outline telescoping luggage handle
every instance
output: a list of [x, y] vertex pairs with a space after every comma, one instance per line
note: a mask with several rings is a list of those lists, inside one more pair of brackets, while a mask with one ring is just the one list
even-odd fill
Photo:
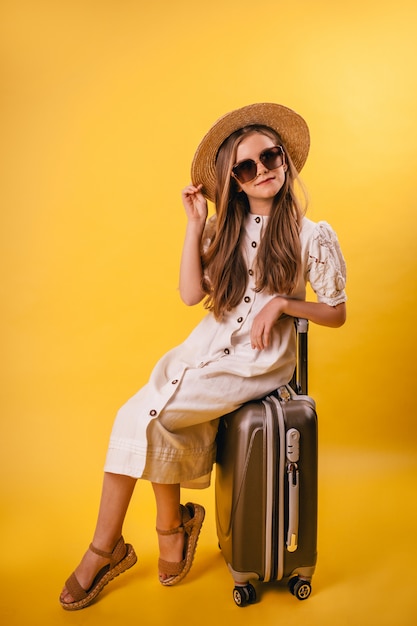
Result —
[[297, 394], [308, 395], [308, 328], [309, 324], [307, 319], [301, 318], [295, 318], [294, 321], [296, 330], [297, 350], [297, 359], [296, 366], [292, 380], [291, 385]]
[[[297, 551], [298, 545], [299, 515], [299, 472], [298, 465], [300, 450], [300, 433], [297, 429], [293, 428], [286, 432], [285, 447], [286, 467], [288, 486], [288, 525], [286, 541], [286, 547], [289, 552]], [[297, 350], [297, 355], [296, 366], [291, 384], [296, 393], [300, 395], [307, 395], [308, 391], [308, 320], [301, 318], [295, 318], [294, 322], [296, 330]]]

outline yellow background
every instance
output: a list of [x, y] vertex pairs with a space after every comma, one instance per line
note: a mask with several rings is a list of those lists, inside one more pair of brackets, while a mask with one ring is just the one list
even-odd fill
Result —
[[[168, 1], [98, 0], [4, 0], [0, 3], [1, 89], [1, 341], [1, 522], [2, 552], [0, 613], [6, 624], [123, 624], [206, 623], [274, 624], [291, 619], [310, 624], [413, 624], [417, 614], [413, 574], [416, 558], [416, 414], [415, 403], [416, 301], [417, 9], [413, 0], [352, 2], [253, 0]], [[257, 101], [276, 101], [298, 110], [309, 123], [312, 140], [310, 158], [302, 174], [311, 198], [308, 216], [329, 221], [339, 235], [348, 266], [348, 322], [340, 331], [310, 327], [310, 392], [317, 400], [320, 418], [320, 551], [312, 598], [303, 604], [278, 589], [266, 589], [261, 604], [239, 611], [231, 599], [231, 579], [216, 548], [213, 490], [185, 495], [205, 503], [209, 513], [193, 573], [181, 587], [168, 591], [157, 584], [152, 498], [148, 484], [140, 483], [125, 530], [139, 552], [140, 565], [106, 591], [98, 604], [76, 615], [64, 613], [56, 602], [61, 586], [89, 542], [95, 518], [107, 441], [116, 409], [144, 383], [156, 358], [183, 339], [204, 313], [201, 307], [186, 309], [177, 291], [178, 264], [185, 222], [179, 193], [188, 180], [193, 151], [211, 123], [226, 111]]]

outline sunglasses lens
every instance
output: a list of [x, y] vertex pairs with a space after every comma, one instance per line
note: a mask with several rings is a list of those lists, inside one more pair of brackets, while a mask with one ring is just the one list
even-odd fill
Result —
[[275, 147], [264, 151], [260, 156], [260, 160], [265, 167], [269, 170], [277, 169], [282, 163], [282, 151], [280, 147]]
[[233, 172], [238, 180], [243, 183], [248, 182], [256, 177], [257, 171], [257, 167], [255, 161], [250, 159], [243, 161], [238, 164], [233, 168]]
[[[257, 165], [255, 161], [251, 159], [247, 159], [235, 165], [232, 169], [234, 176], [242, 183], [247, 183], [257, 177]], [[276, 146], [262, 152], [259, 157], [260, 162], [269, 170], [275, 169], [281, 166], [283, 162], [283, 151], [281, 146]]]

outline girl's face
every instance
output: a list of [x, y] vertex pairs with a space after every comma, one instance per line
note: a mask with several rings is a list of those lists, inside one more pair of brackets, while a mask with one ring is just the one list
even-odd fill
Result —
[[276, 142], [269, 137], [259, 132], [256, 132], [245, 137], [237, 147], [236, 158], [236, 164], [248, 159], [252, 159], [257, 164], [257, 172], [255, 178], [245, 183], [235, 179], [239, 189], [247, 195], [251, 212], [264, 215], [269, 215], [272, 207], [274, 197], [281, 189], [285, 181], [285, 172], [287, 168], [285, 161], [285, 154], [282, 158], [277, 160], [279, 164], [277, 168], [270, 170], [264, 165], [260, 161], [259, 157], [262, 152], [276, 146]]

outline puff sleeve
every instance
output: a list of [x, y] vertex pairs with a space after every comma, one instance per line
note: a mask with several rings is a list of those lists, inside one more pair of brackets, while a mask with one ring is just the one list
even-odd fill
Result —
[[345, 291], [346, 279], [346, 266], [336, 233], [327, 222], [321, 221], [316, 224], [311, 237], [308, 248], [307, 271], [307, 279], [317, 296], [319, 302], [325, 303], [331, 306], [335, 306], [346, 301], [347, 299]]

